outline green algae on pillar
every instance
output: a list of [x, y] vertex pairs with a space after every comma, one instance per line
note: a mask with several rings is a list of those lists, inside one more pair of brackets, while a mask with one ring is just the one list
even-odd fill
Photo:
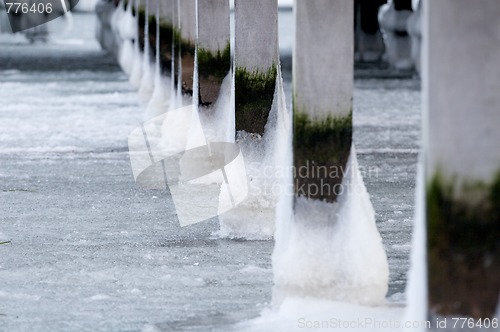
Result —
[[278, 11], [277, 0], [263, 0], [257, 1], [235, 0], [235, 57], [234, 61], [235, 67], [235, 108], [236, 130], [262, 135], [264, 132], [274, 98], [275, 85], [277, 72], [278, 56]]
[[352, 134], [353, 47], [353, 1], [335, 0], [324, 0], [312, 1], [298, 0], [296, 4], [296, 43], [294, 51], [293, 74], [294, 98], [293, 102], [294, 122], [294, 134], [293, 143], [295, 172], [294, 177], [296, 196], [334, 202], [343, 191], [341, 186], [351, 148]]
[[274, 96], [277, 72], [276, 66], [273, 65], [267, 72], [248, 72], [244, 67], [237, 67], [235, 70], [235, 98], [236, 120], [236, 130], [244, 130], [250, 133], [256, 133], [262, 135], [264, 131], [269, 115]]
[[354, 5], [352, 0], [296, 0], [295, 5], [296, 30], [293, 67], [293, 177], [295, 193], [291, 198], [289, 192], [292, 178], [287, 176], [286, 191], [282, 198], [276, 225], [276, 238], [273, 256], [274, 285], [273, 294], [273, 304], [278, 307], [286, 297], [315, 297], [334, 301], [351, 302], [364, 305], [377, 305], [384, 302], [388, 288], [389, 270], [383, 244], [375, 222], [375, 214], [361, 176], [352, 142], [353, 50], [353, 17]]
[[334, 202], [337, 196], [343, 193], [342, 181], [343, 175], [346, 171], [346, 167], [350, 152], [352, 137], [352, 115], [340, 117], [327, 116], [324, 120], [312, 120], [307, 113], [294, 110], [294, 135], [293, 139], [295, 176], [294, 181], [296, 195], [308, 198], [323, 200], [329, 202]]
[[[500, 290], [500, 170], [492, 183], [486, 184], [482, 182], [472, 183], [464, 183], [459, 191], [453, 180], [445, 180], [441, 174], [437, 173], [433, 176], [427, 187], [427, 215], [429, 286], [429, 300], [433, 308], [438, 307], [439, 313], [446, 315], [458, 314], [472, 316], [478, 318], [493, 317], [495, 311]], [[457, 196], [458, 191], [461, 195]]]
[[424, 107], [424, 128], [426, 189], [427, 259], [429, 313], [436, 316], [486, 318], [493, 318], [497, 307], [500, 290], [500, 151], [498, 145], [500, 134], [498, 127], [500, 120], [500, 67], [498, 61], [500, 54], [499, 33], [492, 34], [491, 26], [500, 26], [500, 2], [493, 0], [481, 0], [481, 6], [467, 0], [424, 1], [424, 44], [423, 91], [426, 96]]
[[199, 104], [208, 106], [216, 101], [219, 94], [221, 85], [224, 78], [230, 71], [230, 29], [229, 0], [198, 0], [198, 36], [197, 55], [199, 79]]

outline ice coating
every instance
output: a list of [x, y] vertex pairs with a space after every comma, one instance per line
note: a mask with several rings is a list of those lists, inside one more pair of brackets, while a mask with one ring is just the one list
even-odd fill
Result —
[[[338, 197], [338, 201], [334, 204], [300, 197], [295, 198], [295, 209], [293, 218], [277, 221], [276, 247], [273, 258], [275, 288], [273, 301], [279, 304], [283, 298], [290, 296], [314, 296], [333, 300], [357, 303], [367, 305], [377, 305], [384, 301], [388, 285], [388, 266], [385, 251], [375, 223], [375, 214], [358, 168], [355, 148], [352, 147], [343, 186], [345, 192]], [[290, 212], [280, 211], [278, 214], [279, 218], [292, 216]], [[284, 205], [280, 208], [291, 208]]]

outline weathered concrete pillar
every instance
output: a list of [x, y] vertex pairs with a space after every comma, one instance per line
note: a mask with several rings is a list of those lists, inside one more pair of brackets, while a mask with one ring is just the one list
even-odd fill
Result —
[[150, 16], [150, 20], [155, 28], [155, 33], [149, 37], [154, 46], [155, 57], [154, 80], [154, 87], [152, 95], [145, 112], [146, 118], [153, 118], [166, 112], [170, 109], [173, 92], [172, 74], [173, 48], [173, 9], [172, 0], [154, 0], [149, 12], [154, 12], [154, 17]]
[[342, 172], [332, 177], [313, 177], [311, 172], [314, 167], [345, 169], [351, 148], [352, 132], [353, 63], [353, 43], [349, 40], [354, 38], [352, 29], [353, 9], [347, 7], [352, 5], [352, 0], [316, 0], [314, 4], [299, 0], [296, 4], [296, 26], [297, 30], [295, 43], [293, 69], [294, 98], [293, 102], [294, 122], [294, 165], [296, 169], [307, 168], [307, 174], [295, 178], [296, 193], [299, 196], [332, 202], [336, 200], [337, 194], [331, 189], [327, 192], [317, 191], [301, 192], [303, 188], [326, 185], [333, 189], [342, 184]]
[[[141, 51], [144, 51], [145, 42], [145, 38], [146, 18], [146, 6], [148, 9], [148, 15], [150, 14], [149, 11], [150, 6], [148, 4], [147, 0], [136, 0], [135, 8], [136, 7], [137, 8], [138, 22], [138, 44]], [[150, 34], [155, 32], [153, 30], [149, 30], [149, 18], [148, 20], [148, 33]]]
[[463, 316], [482, 318], [492, 317], [498, 304], [500, 289], [500, 132], [498, 128], [500, 123], [500, 2], [496, 0], [471, 1], [467, 0], [434, 0], [424, 2], [423, 88], [425, 105], [424, 137], [426, 157], [426, 195], [428, 287], [430, 313], [445, 316]]
[[182, 92], [180, 81], [182, 82], [180, 69], [181, 67], [181, 61], [180, 38], [180, 4], [180, 0], [173, 0], [173, 13], [174, 17], [173, 22], [174, 31], [173, 44], [173, 62], [171, 63], [173, 72], [171, 77], [173, 78], [174, 88], [177, 94], [181, 96]]
[[195, 54], [196, 28], [196, 0], [179, 0], [179, 15], [180, 37], [178, 41], [180, 54], [180, 63], [182, 93], [188, 95], [193, 95], [194, 60]]
[[140, 10], [141, 6], [141, 0], [134, 0], [133, 7], [137, 23], [137, 29], [135, 37], [133, 59], [132, 69], [130, 74], [129, 81], [134, 87], [139, 88], [142, 75], [142, 58], [141, 43], [143, 43], [143, 35], [144, 19], [142, 13], [144, 12]]
[[422, 33], [422, 2], [424, 1], [419, 0], [416, 8], [414, 8], [414, 12], [410, 16], [407, 21], [407, 30], [410, 37], [411, 45], [411, 57], [413, 61], [416, 70], [420, 73], [421, 71], [421, 55]]
[[198, 42], [197, 52], [199, 80], [199, 99], [201, 105], [211, 105], [217, 100], [222, 82], [225, 76], [229, 73], [231, 64], [230, 53], [230, 28], [229, 5], [229, 0], [198, 0]]
[[[383, 302], [388, 286], [388, 265], [380, 236], [375, 225], [375, 216], [358, 167], [355, 150], [352, 144], [353, 49], [353, 11], [354, 7], [353, 0], [296, 0], [295, 5], [296, 30], [293, 69], [293, 164], [293, 183], [294, 193], [288, 208], [282, 203], [278, 211], [273, 259], [274, 283], [273, 303], [278, 306], [285, 297], [302, 296], [365, 304], [377, 304]], [[287, 200], [285, 195], [280, 203]]]
[[278, 27], [277, 23], [278, 15], [277, 0], [261, 0], [257, 1], [235, 0], [235, 58], [234, 62], [235, 78], [235, 96], [236, 130], [262, 135], [267, 122], [274, 96], [278, 61]]
[[392, 0], [391, 2], [381, 7], [379, 14], [379, 22], [383, 32], [384, 36], [386, 51], [385, 58], [394, 68], [403, 70], [413, 68], [413, 62], [411, 56], [411, 41], [408, 35], [407, 26], [407, 21], [412, 12], [412, 5], [411, 0]]
[[172, 64], [174, 60], [174, 38], [177, 31], [175, 27], [176, 5], [177, 0], [159, 0], [160, 4], [160, 23], [159, 27], [160, 41], [160, 63], [162, 72], [167, 75], [171, 75], [173, 68]]
[[257, 1], [235, 0], [235, 41], [234, 70], [234, 114], [228, 114], [228, 123], [232, 128], [224, 127], [226, 140], [235, 138], [245, 158], [246, 176], [249, 187], [247, 198], [235, 208], [220, 216], [220, 235], [224, 237], [252, 239], [269, 239], [273, 237], [275, 228], [275, 206], [279, 195], [272, 190], [273, 177], [275, 166], [273, 162], [275, 137], [277, 133], [276, 121], [279, 105], [274, 100], [279, 65], [278, 48], [278, 9], [277, 0], [261, 0]]
[[[115, 53], [118, 48], [117, 36], [114, 33], [111, 26], [111, 19], [115, 10], [116, 10], [116, 6], [111, 2], [99, 1], [96, 7], [96, 13], [98, 18], [97, 23], [95, 35], [101, 46], [105, 50], [115, 55]], [[3, 23], [8, 24], [8, 20]]]
[[129, 1], [126, 5], [126, 9], [120, 21], [119, 27], [120, 37], [122, 41], [121, 47], [119, 48], [118, 61], [123, 71], [128, 75], [130, 75], [132, 70], [133, 65], [134, 49], [133, 44], [137, 37], [137, 21], [133, 14], [133, 1]]
[[143, 46], [144, 44], [142, 63], [142, 75], [138, 93], [140, 101], [147, 102], [151, 98], [154, 88], [154, 67], [152, 64], [154, 57], [152, 56], [151, 49], [155, 47], [151, 45], [151, 37], [155, 32], [154, 20], [153, 19], [155, 11], [154, 4], [154, 0], [145, 0], [144, 5], [144, 23]]
[[355, 61], [372, 62], [381, 60], [383, 54], [385, 50], [384, 43], [378, 20], [378, 12], [380, 7], [388, 1], [386, 0], [354, 0], [355, 10], [354, 9], [355, 26]]

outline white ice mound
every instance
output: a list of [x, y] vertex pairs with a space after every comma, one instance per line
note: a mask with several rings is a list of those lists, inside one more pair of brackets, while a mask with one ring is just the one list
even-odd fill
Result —
[[145, 113], [145, 118], [150, 119], [165, 113], [170, 110], [170, 96], [174, 94], [171, 86], [172, 84], [169, 78], [164, 76], [160, 76], [155, 78], [154, 88], [152, 96], [147, 106]]
[[[255, 240], [267, 240], [272, 239], [275, 233], [276, 207], [282, 191], [286, 191], [286, 186], [281, 186], [285, 170], [290, 169], [291, 159], [289, 161], [290, 134], [292, 130], [292, 121], [291, 115], [286, 106], [281, 70], [278, 70], [274, 97], [263, 137], [257, 135], [240, 131], [237, 136], [237, 141], [240, 146], [244, 156], [248, 187], [248, 196], [238, 207], [225, 214], [219, 216], [220, 226], [219, 236], [225, 238]], [[234, 119], [229, 119], [228, 123], [232, 123], [234, 129]], [[233, 86], [233, 97], [234, 98], [234, 85]]]
[[129, 80], [132, 86], [138, 89], [139, 88], [141, 84], [142, 76], [143, 61], [142, 59], [143, 55], [139, 48], [138, 43], [137, 41], [134, 45], [133, 58], [132, 63], [132, 67], [130, 75]]
[[[383, 302], [388, 288], [389, 273], [387, 259], [382, 240], [375, 223], [375, 214], [359, 170], [354, 145], [351, 150], [346, 172], [342, 183], [344, 190], [335, 203], [331, 203], [299, 197], [295, 202], [295, 213], [289, 213], [289, 220], [278, 220], [275, 250], [273, 254], [273, 263], [275, 288], [272, 301], [278, 306], [286, 297], [314, 297], [337, 301], [356, 303], [364, 305], [376, 305]], [[286, 217], [287, 213], [279, 213], [278, 218]]]
[[257, 318], [239, 323], [235, 326], [235, 330], [249, 332], [262, 332], [323, 331], [368, 332], [366, 331], [389, 332], [401, 332], [406, 330], [395, 326], [401, 326], [405, 323], [401, 319], [403, 308], [383, 306], [378, 307], [364, 306], [342, 302], [332, 301], [310, 298], [289, 298], [284, 301], [279, 310], [266, 310]]
[[133, 41], [129, 39], [126, 39], [121, 46], [119, 51], [118, 60], [120, 66], [125, 73], [129, 76], [131, 75], [134, 61], [134, 50]]
[[[274, 174], [275, 165], [268, 163], [265, 159], [265, 139], [252, 134], [241, 132], [238, 135], [238, 143], [242, 150], [245, 158], [245, 170], [248, 186], [248, 196], [238, 207], [224, 214], [219, 216], [220, 228], [218, 235], [223, 238], [254, 240], [268, 240], [273, 238], [275, 227], [274, 223], [275, 217], [275, 208], [277, 201], [277, 193], [273, 191], [273, 184], [277, 181]], [[270, 176], [268, 177], [264, 176], [263, 170], [269, 170]], [[241, 188], [242, 191], [247, 188]]]
[[116, 36], [119, 36], [120, 24], [120, 23], [122, 19], [125, 14], [125, 9], [123, 5], [123, 2], [120, 2], [114, 11], [111, 17], [111, 27], [113, 31]]
[[133, 2], [129, 1], [126, 6], [125, 12], [122, 15], [120, 22], [118, 22], [118, 28], [121, 39], [134, 39], [136, 35], [137, 20], [134, 17], [132, 11], [132, 3]]
[[154, 64], [150, 61], [149, 56], [149, 51], [146, 50], [147, 47], [149, 50], [149, 45], [145, 45], [145, 51], [143, 57], [142, 77], [141, 78], [138, 94], [139, 96], [139, 100], [144, 103], [148, 103], [152, 96], [153, 95], [155, 78], [154, 80]]

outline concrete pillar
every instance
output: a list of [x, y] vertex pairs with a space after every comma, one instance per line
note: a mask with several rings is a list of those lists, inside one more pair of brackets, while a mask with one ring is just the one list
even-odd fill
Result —
[[379, 22], [383, 32], [384, 36], [386, 51], [385, 58], [391, 66], [397, 69], [407, 70], [413, 68], [413, 63], [411, 55], [411, 43], [407, 29], [407, 23], [408, 19], [412, 13], [412, 5], [411, 0], [393, 0], [380, 8], [379, 17]]
[[[139, 11], [139, 17], [138, 24], [140, 37], [144, 36], [145, 20], [146, 11], [148, 15], [148, 25], [149, 43], [152, 54], [156, 54], [157, 21], [156, 16], [158, 5], [160, 6], [160, 24], [159, 28], [160, 42], [160, 60], [162, 72], [167, 75], [171, 75], [174, 68], [173, 63], [175, 61], [174, 52], [174, 41], [180, 33], [180, 28], [178, 25], [179, 16], [177, 2], [180, 0], [151, 0], [147, 2], [144, 0], [140, 0]], [[144, 51], [144, 38], [139, 38], [139, 45]], [[151, 60], [153, 58], [150, 53]]]
[[178, 0], [179, 11], [179, 15], [180, 37], [178, 43], [179, 43], [181, 80], [182, 93], [188, 95], [193, 95], [194, 62], [196, 35], [196, 0]]
[[385, 50], [384, 43], [378, 20], [379, 7], [387, 2], [387, 0], [355, 0], [354, 3], [355, 8], [354, 12], [355, 24], [355, 61], [370, 62], [380, 61]]
[[143, 44], [144, 19], [143, 10], [141, 10], [141, 0], [135, 0], [133, 4], [134, 5], [133, 9], [134, 9], [135, 20], [133, 20], [137, 22], [137, 27], [133, 51], [133, 62], [131, 71], [129, 81], [134, 87], [139, 88], [142, 75], [142, 53], [141, 48]]
[[293, 157], [294, 169], [286, 186], [294, 185], [294, 196], [282, 195], [277, 214], [275, 244], [273, 255], [274, 288], [273, 303], [278, 306], [285, 297], [313, 297], [371, 305], [380, 304], [384, 299], [388, 286], [388, 265], [381, 239], [375, 224], [375, 215], [358, 168], [355, 149], [352, 145], [353, 47], [353, 14], [354, 5], [352, 0], [296, 0], [295, 5], [296, 30], [293, 69]]
[[156, 11], [155, 1], [153, 0], [145, 0], [144, 5], [144, 28], [143, 43], [144, 45], [142, 63], [142, 75], [138, 93], [139, 95], [139, 99], [143, 102], [148, 102], [152, 95], [154, 88], [154, 68], [153, 64], [154, 60], [154, 54], [151, 50], [155, 48], [155, 42], [152, 43], [152, 38], [156, 33], [156, 29], [154, 17]]
[[[298, 176], [295, 179], [296, 194], [301, 197], [303, 188], [312, 185], [321, 188], [324, 183], [333, 189], [342, 183], [342, 172], [338, 172], [338, 176], [322, 178], [310, 176], [312, 168], [323, 167], [341, 169], [345, 168], [351, 148], [352, 132], [353, 51], [353, 0], [316, 0], [310, 3], [304, 0], [298, 0], [296, 4], [296, 38], [294, 52], [293, 71], [294, 153], [294, 164], [297, 169], [307, 168], [308, 172], [304, 177]], [[303, 193], [309, 198], [334, 202], [337, 196], [332, 189], [327, 192]]]
[[180, 0], [173, 0], [173, 25], [174, 29], [173, 44], [173, 54], [172, 71], [171, 77], [173, 78], [174, 86], [175, 91], [180, 95], [182, 91], [180, 82], [182, 82], [180, 68], [181, 70], [181, 66], [180, 33]]
[[229, 0], [198, 0], [198, 42], [197, 52], [199, 80], [199, 92], [200, 104], [207, 106], [212, 104], [217, 100], [223, 80], [230, 70], [230, 28], [229, 5]]
[[[149, 18], [145, 17], [150, 15], [149, 8], [150, 10], [150, 5], [148, 5], [148, 0], [138, 0], [137, 8], [138, 6], [138, 37], [140, 50], [144, 52], [145, 48], [145, 30], [147, 25], [149, 35], [154, 34], [154, 28], [151, 24], [151, 28], [150, 30]], [[146, 20], [148, 20], [148, 24], [146, 24]]]
[[[272, 186], [275, 181], [273, 170], [276, 166], [274, 162], [276, 137], [278, 133], [277, 118], [281, 115], [280, 104], [274, 97], [281, 87], [276, 86], [279, 62], [278, 51], [278, 9], [277, 0], [263, 0], [257, 1], [235, 0], [235, 22], [234, 89], [234, 101], [229, 101], [234, 107], [234, 114], [227, 114], [227, 123], [232, 128], [225, 128], [225, 139], [235, 138], [240, 147], [245, 158], [245, 170], [248, 187], [248, 195], [244, 201], [234, 209], [220, 216], [220, 236], [232, 238], [259, 239], [269, 239], [273, 237], [275, 228], [275, 209], [278, 197]], [[231, 112], [233, 107], [226, 111], [222, 105], [218, 111]], [[225, 98], [229, 99], [226, 92]]]
[[116, 9], [115, 4], [111, 2], [99, 1], [96, 6], [97, 22], [96, 30], [95, 34], [96, 38], [100, 44], [101, 48], [115, 55], [115, 53], [118, 47], [117, 37], [112, 30], [111, 23], [111, 19], [113, 14]]
[[424, 15], [423, 84], [425, 117], [424, 134], [427, 185], [426, 192], [427, 253], [429, 307], [430, 313], [444, 316], [484, 318], [492, 317], [498, 304], [500, 289], [500, 132], [498, 128], [500, 122], [500, 2], [496, 0], [433, 0], [424, 2]]
[[[159, 34], [160, 38], [160, 59], [161, 69], [164, 74], [171, 75], [173, 66], [172, 65], [174, 50], [173, 52], [175, 34], [180, 32], [175, 26], [177, 13], [176, 6], [177, 0], [152, 0], [143, 4], [143, 6], [147, 5], [149, 18], [148, 19], [149, 41], [152, 53], [156, 55], [156, 51], [157, 45], [156, 41], [158, 30], [156, 14], [159, 6], [160, 14]], [[141, 7], [139, 21], [140, 34], [144, 32], [145, 18], [145, 7]], [[140, 47], [144, 47], [143, 43]]]
[[176, 17], [175, 6], [176, 0], [158, 0], [160, 5], [160, 23], [159, 27], [160, 41], [160, 60], [161, 68], [162, 72], [171, 76], [173, 67], [172, 64], [174, 57], [174, 37], [176, 32], [175, 25], [175, 15]]
[[261, 0], [257, 1], [235, 0], [235, 57], [234, 61], [235, 79], [235, 104], [236, 130], [262, 135], [268, 119], [274, 96], [278, 61], [278, 11], [277, 0]]
[[420, 73], [421, 71], [421, 55], [422, 33], [422, 1], [418, 0], [414, 12], [410, 16], [407, 21], [407, 30], [410, 37], [411, 45], [411, 57], [413, 61], [416, 70]]

